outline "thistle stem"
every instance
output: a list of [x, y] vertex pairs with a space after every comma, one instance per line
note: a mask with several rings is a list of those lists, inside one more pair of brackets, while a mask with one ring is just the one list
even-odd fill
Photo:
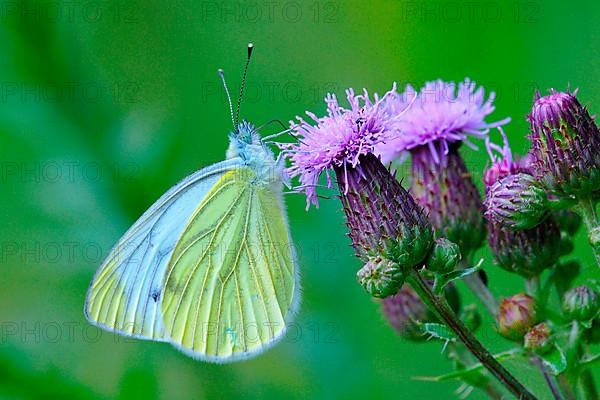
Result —
[[532, 364], [536, 365], [540, 370], [553, 396], [555, 400], [566, 400], [562, 393], [557, 379], [554, 375], [551, 374], [543, 363], [539, 356], [533, 356], [530, 360]]
[[503, 396], [504, 397], [500, 391], [490, 383], [488, 383], [483, 389], [489, 398], [493, 400], [503, 400]]
[[409, 275], [408, 280], [412, 287], [419, 295], [425, 303], [429, 305], [465, 345], [470, 352], [481, 362], [484, 367], [512, 393], [519, 399], [533, 400], [537, 398], [530, 392], [503, 366], [492, 355], [454, 313], [443, 297], [435, 295], [424, 281], [416, 268]]
[[587, 227], [589, 238], [596, 260], [598, 266], [600, 267], [600, 243], [598, 243], [600, 234], [600, 222], [597, 214], [594, 200], [590, 197], [588, 197], [579, 199], [578, 209]]

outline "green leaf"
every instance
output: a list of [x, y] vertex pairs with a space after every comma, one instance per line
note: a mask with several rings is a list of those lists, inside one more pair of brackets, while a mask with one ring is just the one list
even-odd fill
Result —
[[598, 354], [590, 355], [586, 355], [580, 359], [579, 363], [579, 367], [584, 368], [588, 368], [595, 364], [595, 363], [600, 362], [600, 353]]
[[[466, 368], [441, 375], [432, 377], [422, 377], [424, 376], [413, 377], [414, 380], [429, 381], [439, 382], [462, 378], [468, 375], [478, 371], [482, 371], [485, 367], [480, 363], [476, 363]], [[523, 353], [521, 349], [516, 348], [511, 350], [496, 354], [494, 357], [497, 361], [501, 361], [511, 359], [519, 356]]]
[[557, 375], [565, 371], [567, 367], [567, 360], [565, 355], [563, 351], [559, 346], [555, 346], [555, 348], [549, 353], [543, 356], [542, 357], [543, 362], [549, 369], [552, 374]]
[[461, 279], [474, 273], [480, 270], [484, 259], [480, 259], [480, 261], [474, 266], [469, 268], [456, 270], [446, 274], [441, 275], [437, 273], [434, 285], [434, 292], [438, 295], [442, 293], [443, 289], [451, 282], [456, 280]]
[[568, 209], [573, 207], [573, 206], [577, 204], [577, 200], [574, 198], [563, 198], [559, 199], [553, 199], [548, 201], [547, 204], [550, 209], [555, 211]]

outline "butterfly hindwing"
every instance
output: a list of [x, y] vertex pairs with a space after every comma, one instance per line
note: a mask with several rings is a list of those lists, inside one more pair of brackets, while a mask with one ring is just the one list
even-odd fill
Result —
[[127, 335], [145, 339], [166, 340], [164, 327], [160, 314], [160, 303], [163, 293], [164, 276], [168, 262], [187, 221], [193, 213], [199, 202], [225, 173], [240, 164], [240, 160], [236, 158], [212, 165], [189, 176], [169, 190], [147, 210], [119, 241], [112, 250], [96, 274], [89, 288], [85, 306], [85, 314], [89, 321], [105, 329]]
[[167, 336], [174, 345], [194, 357], [217, 362], [225, 362], [250, 357], [276, 342], [284, 332], [297, 298], [296, 262], [288, 231], [280, 190], [273, 185], [257, 185], [253, 179], [254, 171], [247, 167], [240, 167], [223, 175], [200, 204], [185, 228], [168, 264], [164, 285], [165, 289], [162, 305], [162, 317]]

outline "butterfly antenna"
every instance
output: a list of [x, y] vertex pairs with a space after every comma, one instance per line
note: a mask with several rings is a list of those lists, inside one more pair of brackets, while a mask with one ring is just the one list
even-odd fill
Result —
[[238, 99], [236, 112], [235, 117], [235, 125], [237, 128], [239, 121], [239, 115], [242, 97], [245, 84], [246, 80], [247, 73], [251, 58], [251, 56], [253, 48], [253, 44], [249, 42], [247, 50], [247, 59], [244, 70]]
[[233, 109], [230, 93], [227, 86], [224, 75], [224, 71], [222, 69], [218, 69], [218, 73], [222, 81], [227, 97], [229, 105], [230, 114], [234, 130], [235, 128], [236, 130], [236, 123], [234, 118]]
[[258, 131], [259, 131], [263, 128], [272, 124], [275, 123], [279, 124], [284, 130], [287, 130], [289, 128], [280, 120], [276, 119], [272, 119], [264, 123], [255, 129]]

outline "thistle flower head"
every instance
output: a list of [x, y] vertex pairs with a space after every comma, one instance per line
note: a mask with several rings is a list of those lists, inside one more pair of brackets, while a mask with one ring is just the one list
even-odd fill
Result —
[[425, 264], [428, 270], [441, 273], [448, 273], [454, 270], [461, 258], [461, 255], [459, 246], [445, 238], [437, 238]]
[[500, 333], [507, 338], [514, 340], [520, 340], [530, 328], [534, 326], [537, 321], [536, 308], [535, 300], [530, 296], [524, 293], [520, 293], [504, 299], [500, 304], [497, 316], [497, 321]]
[[422, 210], [408, 193], [372, 152], [376, 143], [383, 143], [394, 134], [394, 120], [381, 105], [385, 97], [372, 103], [367, 93], [356, 97], [351, 89], [347, 93], [350, 108], [341, 108], [333, 95], [327, 97], [327, 116], [320, 118], [308, 112], [316, 125], [312, 125], [301, 119], [299, 123], [292, 125], [293, 134], [299, 142], [287, 146], [288, 158], [292, 161], [288, 172], [292, 177], [299, 176], [309, 204], [317, 204], [314, 186], [322, 173], [327, 172], [327, 185], [331, 186], [330, 170], [335, 173], [351, 239], [357, 256], [367, 263], [372, 257], [380, 256], [404, 267], [411, 267], [421, 262], [427, 255], [433, 242], [432, 229]]
[[334, 168], [345, 170], [349, 167], [355, 168], [358, 164], [360, 156], [371, 153], [376, 145], [387, 142], [394, 135], [395, 119], [386, 110], [382, 103], [390, 95], [395, 91], [395, 87], [380, 99], [376, 95], [374, 103], [365, 89], [362, 95], [356, 95], [351, 88], [346, 91], [349, 108], [341, 107], [335, 95], [329, 93], [325, 99], [327, 106], [327, 117], [318, 117], [310, 111], [305, 112], [312, 122], [307, 121], [301, 117], [297, 117], [297, 122], [290, 121], [292, 135], [297, 138], [297, 143], [289, 144], [280, 144], [288, 153], [287, 157], [291, 160], [292, 165], [287, 172], [292, 178], [298, 176], [302, 186], [299, 188], [307, 194], [307, 208], [311, 203], [318, 207], [318, 201], [315, 187], [322, 173], [326, 172], [328, 188], [332, 185], [330, 173]]
[[558, 196], [568, 196], [591, 193], [600, 189], [600, 131], [585, 107], [581, 105], [576, 96], [576, 92], [558, 92], [552, 89], [550, 95], [542, 97], [538, 92], [529, 119], [531, 128], [532, 154], [535, 175], [551, 190]]
[[547, 353], [551, 349], [553, 344], [552, 331], [548, 323], [544, 322], [536, 325], [530, 330], [525, 334], [524, 341], [524, 347], [529, 350], [541, 355]]
[[395, 263], [381, 257], [371, 257], [367, 263], [357, 273], [357, 279], [366, 291], [374, 297], [383, 298], [395, 294], [404, 282], [405, 278], [401, 268]]
[[393, 93], [384, 100], [385, 107], [388, 114], [403, 113], [397, 120], [395, 126], [399, 133], [384, 143], [377, 144], [374, 151], [381, 156], [383, 161], [387, 161], [406, 153], [412, 156], [411, 192], [419, 205], [425, 209], [438, 237], [445, 237], [458, 244], [463, 254], [468, 254], [481, 246], [486, 233], [485, 223], [482, 216], [483, 206], [481, 197], [458, 151], [462, 142], [469, 143], [469, 137], [484, 137], [491, 128], [507, 123], [509, 119], [491, 123], [485, 121], [486, 117], [494, 110], [493, 101], [495, 96], [493, 92], [486, 100], [483, 88], [467, 79], [457, 85], [453, 82], [436, 81], [428, 82], [418, 93], [409, 85], [401, 96]]
[[432, 158], [437, 164], [447, 152], [451, 144], [467, 141], [469, 137], [484, 137], [490, 129], [506, 123], [511, 119], [507, 118], [496, 122], [485, 122], [486, 117], [494, 111], [493, 103], [495, 95], [492, 91], [486, 100], [483, 87], [477, 88], [475, 83], [466, 78], [463, 82], [457, 84], [440, 80], [429, 82], [417, 93], [413, 87], [408, 85], [402, 95], [390, 95], [386, 100], [386, 109], [392, 112], [405, 111], [402, 117], [398, 119], [398, 128], [401, 133], [397, 135], [390, 141], [376, 145], [376, 152], [381, 155], [384, 162], [394, 159], [403, 153], [421, 147], [425, 147], [431, 151]]
[[398, 264], [404, 268], [415, 266], [423, 261], [428, 254], [433, 244], [433, 230], [423, 211], [411, 196], [373, 154], [361, 156], [356, 167], [334, 168], [340, 193], [340, 197], [346, 217], [350, 237], [357, 256], [362, 259], [374, 256], [381, 256]]
[[593, 287], [586, 285], [582, 285], [569, 290], [564, 294], [562, 306], [565, 316], [571, 320], [586, 321], [595, 317], [600, 311], [600, 294]]
[[[529, 166], [526, 160], [514, 160], [505, 134], [500, 129], [504, 142], [503, 148], [488, 141], [487, 146], [493, 165], [484, 173], [484, 181], [486, 188], [486, 215], [489, 233], [488, 240], [497, 262], [502, 268], [526, 277], [534, 277], [556, 262], [560, 254], [561, 233], [553, 217], [545, 218], [544, 194], [533, 189], [528, 184], [532, 184]], [[522, 197], [526, 193], [531, 203], [524, 203]], [[528, 229], [515, 230], [512, 228], [523, 228], [528, 225]], [[494, 150], [502, 156], [497, 157]]]
[[514, 230], [530, 229], [539, 224], [548, 214], [548, 199], [545, 190], [538, 186], [537, 180], [531, 175], [524, 173], [518, 173], [505, 176], [499, 180], [488, 188], [485, 202], [484, 204], [486, 208], [485, 214], [488, 219]]

